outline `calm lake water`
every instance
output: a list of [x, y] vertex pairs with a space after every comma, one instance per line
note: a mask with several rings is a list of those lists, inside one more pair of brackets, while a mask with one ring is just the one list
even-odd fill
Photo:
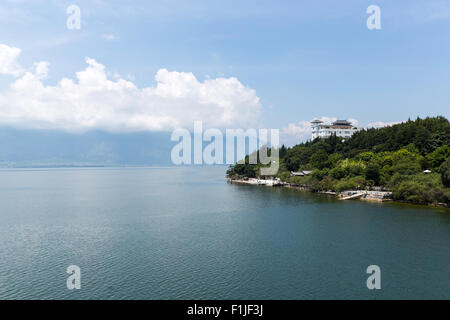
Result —
[[[347, 299], [388, 299], [397, 298], [420, 299], [450, 299], [450, 211], [390, 203], [378, 204], [354, 201], [348, 202], [338, 201], [330, 197], [281, 188], [229, 185], [224, 178], [226, 167], [205, 168], [94, 168], [72, 169], [26, 169], [0, 170], [0, 299]], [[381, 290], [368, 290], [366, 286], [366, 268], [373, 263], [381, 268]], [[81, 267], [81, 290], [68, 290], [66, 286], [66, 268], [73, 264]]]

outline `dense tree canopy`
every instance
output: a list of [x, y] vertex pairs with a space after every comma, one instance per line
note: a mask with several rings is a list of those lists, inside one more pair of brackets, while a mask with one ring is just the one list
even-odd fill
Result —
[[440, 170], [442, 182], [445, 187], [450, 187], [450, 158], [446, 158], [448, 159], [441, 165]]
[[[287, 148], [283, 145], [280, 149], [280, 169], [277, 176], [288, 182], [301, 184], [309, 187], [314, 190], [334, 190], [339, 191], [347, 189], [366, 188], [379, 186], [393, 190], [395, 199], [419, 203], [449, 202], [450, 196], [449, 186], [450, 174], [450, 122], [444, 117], [440, 116], [431, 118], [411, 120], [393, 126], [360, 130], [347, 140], [334, 136], [324, 139], [317, 139], [299, 144], [291, 148]], [[261, 164], [251, 165], [247, 162], [230, 167], [227, 173], [230, 176], [253, 177], [258, 175]], [[313, 170], [312, 174], [306, 177], [290, 177], [290, 171]], [[432, 173], [425, 173], [424, 170], [430, 170]]]

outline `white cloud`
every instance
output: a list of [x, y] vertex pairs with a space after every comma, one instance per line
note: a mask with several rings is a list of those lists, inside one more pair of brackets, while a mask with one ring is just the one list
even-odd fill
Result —
[[14, 47], [10, 47], [4, 44], [0, 44], [0, 74], [4, 74], [18, 77], [23, 71], [19, 63], [18, 63], [17, 59], [21, 52], [19, 48]]
[[358, 127], [359, 127], [359, 121], [356, 119], [352, 118], [348, 118], [347, 120], [352, 123], [353, 126]]
[[[203, 120], [204, 126], [221, 128], [246, 127], [256, 126], [259, 121], [260, 103], [255, 91], [245, 86], [236, 78], [226, 78], [208, 79], [200, 83], [192, 73], [172, 71], [161, 69], [155, 74], [156, 86], [139, 89], [133, 82], [121, 78], [109, 80], [104, 66], [91, 58], [86, 58], [87, 68], [76, 73], [76, 80], [63, 78], [55, 85], [45, 85], [42, 81], [48, 74], [48, 62], [35, 63], [34, 71], [25, 72], [11, 83], [8, 89], [0, 93], [0, 124], [5, 124], [29, 128], [49, 128], [73, 131], [93, 129], [99, 129], [111, 131], [129, 131], [150, 130], [154, 131], [171, 130], [178, 127], [192, 127], [194, 120]], [[9, 61], [7, 67], [2, 63], [1, 73], [17, 75], [21, 67], [15, 64], [20, 49], [9, 50], [3, 45], [0, 52], [9, 52], [9, 55], [0, 53], [0, 61]], [[14, 58], [3, 58], [8, 56]]]
[[43, 79], [47, 77], [48, 75], [48, 71], [50, 63], [45, 61], [41, 61], [34, 64], [35, 66], [35, 74], [38, 79]]
[[297, 138], [302, 138], [306, 135], [310, 134], [311, 132], [311, 126], [310, 122], [306, 121], [300, 121], [296, 123], [289, 123], [288, 126], [282, 129], [282, 133], [284, 134], [293, 136]]
[[367, 127], [370, 128], [379, 128], [383, 127], [390, 126], [400, 123], [401, 122], [388, 122], [379, 121], [375, 122], [369, 123]]
[[[311, 127], [311, 123], [310, 123], [313, 119], [309, 121], [302, 120], [295, 123], [289, 123], [287, 127], [283, 128], [281, 131], [281, 140], [285, 143], [289, 145], [299, 143], [303, 141], [311, 138], [311, 134], [312, 130]], [[331, 117], [322, 117], [318, 119], [326, 123], [336, 122], [337, 118]]]

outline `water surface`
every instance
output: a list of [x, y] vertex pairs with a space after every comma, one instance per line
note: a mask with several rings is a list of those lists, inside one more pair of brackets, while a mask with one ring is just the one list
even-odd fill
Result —
[[[0, 299], [346, 299], [423, 299], [450, 299], [450, 214], [448, 210], [387, 203], [381, 204], [355, 201], [343, 202], [328, 196], [306, 193], [288, 189], [228, 184], [224, 179], [225, 167], [204, 168], [91, 168], [69, 169], [22, 169], [0, 170]], [[67, 290], [66, 285], [66, 267], [72, 264], [80, 266], [82, 274], [82, 290]], [[373, 264], [381, 266], [382, 289], [369, 291], [366, 286], [366, 267]]]

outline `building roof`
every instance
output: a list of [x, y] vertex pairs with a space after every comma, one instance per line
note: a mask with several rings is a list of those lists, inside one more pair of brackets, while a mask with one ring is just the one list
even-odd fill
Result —
[[337, 129], [350, 129], [354, 127], [347, 125], [332, 125], [334, 126], [330, 126], [330, 128]]
[[332, 123], [334, 125], [351, 125], [352, 123], [346, 120], [337, 120]]
[[291, 171], [291, 176], [303, 176], [308, 175], [313, 171], [311, 170], [302, 170], [304, 171], [296, 172]]

